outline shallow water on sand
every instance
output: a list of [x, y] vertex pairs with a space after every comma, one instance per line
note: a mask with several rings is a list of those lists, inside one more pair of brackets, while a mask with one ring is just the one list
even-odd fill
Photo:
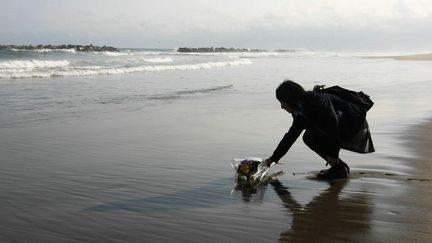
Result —
[[[403, 239], [398, 222], [407, 222], [403, 204], [393, 205], [393, 199], [401, 196], [409, 189], [406, 180], [414, 171], [408, 162], [415, 157], [411, 150], [405, 148], [410, 126], [424, 122], [429, 116], [431, 99], [430, 92], [432, 71], [430, 62], [406, 62], [389, 60], [333, 57], [285, 58], [253, 58], [251, 65], [189, 71], [180, 70], [165, 72], [70, 78], [1, 80], [2, 114], [0, 126], [0, 195], [0, 241], [21, 242], [31, 241], [50, 242], [96, 242], [244, 242], [305, 241], [316, 240], [320, 242], [351, 241], [378, 241], [390, 239]], [[300, 139], [283, 159], [285, 164], [275, 167], [274, 171], [283, 170], [285, 174], [279, 178], [280, 185], [267, 185], [249, 198], [238, 192], [231, 193], [234, 183], [232, 170], [229, 164], [232, 158], [249, 156], [268, 157], [291, 124], [290, 115], [282, 111], [274, 97], [274, 90], [285, 77], [296, 80], [309, 90], [316, 84], [338, 85], [367, 92], [376, 103], [369, 113], [368, 118], [377, 152], [368, 156], [346, 152], [341, 154], [355, 172], [364, 171], [368, 177], [358, 174], [351, 179], [333, 184], [307, 179], [308, 173], [324, 168], [324, 162], [308, 150]], [[429, 235], [428, 231], [417, 234]]]

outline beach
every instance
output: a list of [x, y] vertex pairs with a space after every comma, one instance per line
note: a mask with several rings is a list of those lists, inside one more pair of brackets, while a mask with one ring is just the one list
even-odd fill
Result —
[[431, 132], [432, 122], [427, 122], [414, 129], [415, 131], [411, 141], [414, 145], [413, 147], [418, 155], [418, 159], [414, 160], [413, 164], [416, 169], [416, 172], [412, 178], [407, 179], [412, 182], [410, 185], [411, 187], [410, 194], [406, 196], [406, 204], [413, 206], [406, 210], [406, 214], [410, 216], [410, 222], [416, 227], [412, 227], [412, 238], [409, 238], [421, 242], [427, 242], [431, 240], [430, 231], [431, 233], [431, 222], [432, 216], [430, 212], [431, 203], [430, 192], [432, 189], [432, 179], [430, 175], [431, 169], [432, 143]]
[[398, 55], [380, 56], [369, 56], [366, 58], [388, 58], [401, 61], [432, 61], [432, 53], [424, 53], [420, 54], [402, 55]]
[[[66, 52], [31, 53], [28, 58], [0, 60], [0, 149], [0, 208], [0, 242], [326, 242], [430, 242], [432, 238], [430, 155], [431, 141], [430, 93], [432, 73], [429, 62], [399, 61], [388, 59], [373, 59], [325, 53], [264, 53], [180, 54], [172, 51], [150, 50], [122, 50], [118, 53], [85, 54]], [[283, 159], [284, 164], [273, 167], [271, 172], [284, 171], [276, 182], [265, 185], [251, 195], [234, 190], [234, 171], [229, 164], [233, 158], [256, 157], [266, 158], [270, 155], [292, 122], [291, 115], [281, 110], [273, 91], [285, 79], [293, 79], [309, 90], [316, 84], [337, 85], [369, 94], [376, 105], [367, 114], [376, 152], [364, 155], [341, 150], [340, 157], [350, 165], [352, 173], [349, 179], [331, 183], [311, 179], [313, 173], [325, 168], [325, 161], [308, 149], [300, 138]]]

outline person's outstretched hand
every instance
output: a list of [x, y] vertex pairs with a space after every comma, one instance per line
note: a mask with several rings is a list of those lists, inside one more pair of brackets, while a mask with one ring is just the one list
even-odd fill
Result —
[[270, 159], [266, 159], [264, 160], [259, 164], [257, 169], [259, 170], [257, 171], [262, 171], [267, 169], [270, 168], [270, 167], [273, 162], [273, 161], [270, 160]]
[[262, 163], [268, 166], [269, 168], [270, 166], [273, 162], [273, 161], [268, 158], [269, 159], [265, 159]]

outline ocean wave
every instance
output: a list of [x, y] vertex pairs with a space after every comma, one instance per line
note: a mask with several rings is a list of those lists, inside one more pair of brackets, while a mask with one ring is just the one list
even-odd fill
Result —
[[102, 52], [91, 52], [95, 54], [100, 54], [113, 57], [125, 56], [129, 56], [134, 54], [133, 53], [127, 52], [113, 52], [106, 51]]
[[172, 58], [168, 58], [168, 57], [166, 58], [140, 58], [138, 59], [145, 62], [154, 63], [167, 63], [174, 62]]
[[142, 95], [122, 96], [102, 97], [94, 101], [99, 104], [123, 104], [129, 102], [140, 102], [144, 100], [165, 100], [169, 101], [170, 100], [179, 99], [190, 96], [195, 95], [217, 92], [225, 90], [229, 90], [233, 88], [232, 84], [229, 85], [215, 86], [207, 88], [193, 89], [189, 89], [173, 91], [165, 93], [148, 95]]
[[[213, 62], [197, 63], [193, 64], [165, 65], [158, 65], [126, 67], [112, 67], [90, 66], [68, 66], [71, 64], [67, 61], [39, 61], [35, 60], [29, 61], [11, 61], [0, 63], [0, 78], [4, 79], [13, 78], [40, 78], [64, 76], [83, 76], [98, 75], [121, 74], [138, 72], [157, 71], [193, 70], [219, 68], [231, 66], [248, 65], [252, 63], [249, 59], [238, 59], [240, 60]], [[36, 68], [49, 68], [46, 70], [33, 70]]]
[[69, 61], [65, 60], [38, 60], [32, 59], [34, 60], [16, 60], [6, 61], [0, 62], [0, 71], [5, 70], [15, 70], [19, 69], [30, 70], [37, 68], [52, 68], [65, 67], [70, 65]]
[[274, 57], [279, 56], [279, 53], [275, 52], [242, 52], [238, 53], [227, 53], [228, 56], [234, 58], [257, 58], [270, 57]]
[[78, 52], [74, 49], [53, 49], [53, 50], [61, 52], [72, 53], [74, 54]]
[[24, 73], [20, 72], [12, 73], [1, 73], [0, 71], [0, 79], [9, 79], [28, 78], [46, 78], [55, 77], [56, 75], [51, 73], [45, 72], [40, 72]]
[[73, 49], [49, 49], [45, 48], [41, 49], [35, 49], [31, 50], [27, 49], [19, 49], [13, 48], [9, 50], [15, 52], [29, 52], [44, 53], [59, 52], [72, 53], [76, 53], [76, 50], [72, 48]]

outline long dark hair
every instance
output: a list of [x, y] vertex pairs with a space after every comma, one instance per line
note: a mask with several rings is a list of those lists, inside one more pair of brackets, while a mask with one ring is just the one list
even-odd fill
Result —
[[284, 102], [292, 108], [295, 109], [299, 109], [300, 107], [300, 101], [305, 94], [306, 92], [302, 86], [290, 80], [284, 80], [286, 81], [282, 82], [276, 90], [276, 97], [279, 101], [283, 101]]

